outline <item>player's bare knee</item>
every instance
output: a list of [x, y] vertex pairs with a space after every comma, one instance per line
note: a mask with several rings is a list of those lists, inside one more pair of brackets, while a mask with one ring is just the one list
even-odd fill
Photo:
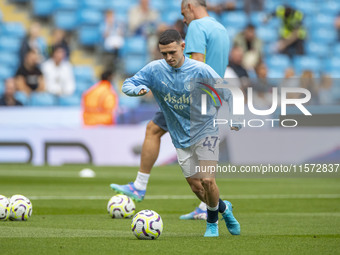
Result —
[[210, 188], [216, 185], [215, 179], [213, 178], [203, 178], [205, 179], [201, 179], [202, 186], [203, 186], [205, 190], [207, 190], [212, 189]]
[[146, 132], [146, 136], [157, 136], [161, 137], [162, 135], [166, 133], [165, 131], [152, 121], [150, 121], [147, 125]]

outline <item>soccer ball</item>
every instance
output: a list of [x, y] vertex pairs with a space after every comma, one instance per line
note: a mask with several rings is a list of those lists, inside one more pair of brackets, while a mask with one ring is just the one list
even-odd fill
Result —
[[10, 210], [9, 219], [15, 221], [24, 221], [28, 220], [29, 217], [31, 217], [33, 208], [32, 205], [31, 201], [29, 199], [22, 195], [15, 195], [10, 198], [10, 206], [9, 204]]
[[8, 198], [2, 195], [0, 195], [0, 221], [4, 221], [8, 219], [9, 215], [9, 202]]
[[125, 195], [117, 195], [112, 197], [109, 201], [107, 206], [107, 210], [111, 217], [114, 218], [130, 218], [134, 215], [135, 211], [135, 205], [132, 199], [129, 197]]
[[150, 210], [142, 210], [136, 214], [132, 220], [131, 229], [135, 236], [139, 239], [151, 240], [156, 239], [161, 235], [163, 228], [163, 223], [161, 218], [159, 214], [154, 211]]

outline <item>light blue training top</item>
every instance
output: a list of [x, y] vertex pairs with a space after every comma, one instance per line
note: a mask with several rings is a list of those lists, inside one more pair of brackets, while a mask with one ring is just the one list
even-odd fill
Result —
[[[201, 115], [201, 102], [192, 102], [191, 92], [195, 90], [189, 86], [195, 86], [191, 79], [205, 79], [213, 88], [216, 79], [221, 79], [219, 75], [209, 66], [201, 62], [185, 57], [183, 65], [179, 68], [174, 68], [167, 64], [165, 60], [159, 60], [153, 61], [147, 65], [132, 77], [125, 80], [122, 89], [124, 93], [130, 96], [137, 96], [141, 89], [151, 90], [158, 104], [165, 116], [169, 132], [173, 143], [176, 148], [187, 148], [203, 139], [208, 135], [216, 135], [218, 132], [218, 126], [213, 127], [213, 119], [216, 117], [217, 109], [210, 97], [207, 103], [207, 115]], [[228, 103], [230, 111], [232, 111], [232, 95], [229, 89], [216, 89], [219, 95]], [[193, 121], [193, 109], [197, 116], [196, 121]]]
[[200, 53], [205, 55], [205, 63], [211, 67], [219, 76], [224, 77], [225, 71], [227, 67], [228, 63], [229, 54], [230, 48], [230, 40], [226, 28], [221, 24], [211, 17], [206, 17], [194, 20], [189, 24], [185, 40], [186, 45], [184, 51], [187, 56], [189, 56], [193, 53]]

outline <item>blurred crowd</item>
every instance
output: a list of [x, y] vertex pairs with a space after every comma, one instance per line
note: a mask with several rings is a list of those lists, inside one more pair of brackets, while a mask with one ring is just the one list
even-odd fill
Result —
[[[280, 22], [278, 39], [270, 45], [257, 36], [259, 26], [250, 23], [243, 29], [230, 36], [232, 40], [230, 54], [229, 64], [224, 77], [234, 79], [236, 84], [246, 91], [248, 87], [253, 87], [258, 104], [264, 106], [271, 105], [271, 98], [272, 88], [281, 86], [290, 87], [301, 87], [309, 89], [312, 94], [312, 100], [308, 103], [327, 105], [340, 102], [332, 95], [334, 81], [329, 74], [306, 69], [297, 71], [292, 66], [286, 66], [283, 74], [280, 78], [268, 74], [268, 65], [265, 58], [270, 56], [268, 48], [272, 54], [285, 55], [292, 62], [293, 57], [306, 54], [305, 43], [307, 36], [307, 31], [304, 26], [304, 11], [283, 5], [276, 7], [273, 12], [267, 12], [261, 18], [261, 23], [266, 24], [274, 19]], [[15, 76], [7, 79], [4, 84], [5, 89], [0, 101], [0, 105], [23, 105], [15, 96], [16, 90], [28, 96], [33, 92], [46, 93], [58, 97], [74, 95], [77, 89], [77, 84], [70, 59], [72, 53], [67, 32], [60, 29], [54, 29], [50, 45], [47, 45], [41, 34], [41, 28], [39, 22], [34, 22], [31, 26], [21, 45], [20, 54], [20, 64]], [[169, 28], [177, 28], [185, 41], [186, 27], [181, 19], [176, 19], [171, 25], [160, 21], [160, 11], [152, 8], [149, 0], [139, 0], [138, 4], [131, 8], [128, 13], [128, 17], [124, 20], [118, 17], [113, 9], [105, 11], [99, 28], [101, 39], [95, 50], [102, 56], [105, 69], [114, 71], [111, 82], [121, 104], [129, 104], [120, 91], [121, 82], [125, 77], [133, 75], [122, 68], [128, 57], [125, 53], [127, 46], [127, 39], [133, 37], [143, 38], [146, 43], [146, 50], [147, 58], [144, 62], [162, 58], [158, 51], [158, 34]], [[236, 0], [215, 1], [208, 1], [209, 14], [217, 18], [236, 10], [240, 11]], [[242, 11], [248, 15], [257, 12], [264, 12], [264, 6], [265, 0], [243, 0]], [[334, 20], [333, 28], [339, 34], [337, 39], [340, 43], [340, 13]], [[154, 104], [153, 98], [151, 94], [140, 99], [139, 104]], [[294, 98], [300, 95], [290, 95]], [[138, 48], [139, 44], [132, 46]], [[231, 26], [229, 31], [234, 31]]]

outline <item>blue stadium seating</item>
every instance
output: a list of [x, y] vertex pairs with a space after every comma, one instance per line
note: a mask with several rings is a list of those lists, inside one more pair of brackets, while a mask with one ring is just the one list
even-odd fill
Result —
[[250, 15], [250, 23], [255, 26], [257, 27], [258, 26], [263, 25], [263, 21], [264, 21], [266, 17], [266, 13], [264, 12], [252, 12]]
[[265, 62], [268, 68], [271, 69], [279, 70], [283, 71], [290, 67], [291, 66], [291, 62], [288, 56], [287, 55], [277, 54], [275, 55], [271, 55], [266, 58]]
[[99, 44], [100, 38], [100, 34], [99, 27], [97, 26], [82, 26], [78, 31], [78, 39], [80, 44], [84, 46], [93, 46], [97, 45], [98, 42]]
[[25, 28], [23, 26], [20, 22], [6, 22], [5, 24], [4, 22], [1, 28], [1, 35], [8, 36], [12, 37], [23, 38], [26, 34]]
[[146, 56], [144, 55], [143, 55], [130, 54], [126, 56], [124, 60], [125, 60], [125, 73], [129, 75], [133, 75], [146, 65], [148, 60]]
[[[68, 10], [75, 11], [78, 7], [78, 1], [76, 0], [54, 0], [54, 8], [57, 10]], [[97, 1], [99, 0], [95, 0]]]
[[174, 24], [178, 19], [182, 20], [184, 18], [181, 15], [181, 13], [177, 11], [167, 11], [169, 12], [165, 12], [162, 16], [162, 21], [168, 25], [170, 26]]
[[293, 65], [295, 70], [298, 75], [300, 75], [303, 71], [308, 70], [315, 72], [316, 74], [320, 72], [321, 68], [321, 64], [320, 60], [316, 57], [310, 56], [295, 56], [293, 59]]
[[131, 1], [107, 1], [106, 6], [107, 9], [112, 9], [116, 11], [114, 12], [123, 12], [128, 13], [129, 10], [134, 6], [138, 4], [138, 1], [134, 0], [129, 0]]
[[335, 15], [331, 15], [328, 13], [322, 13], [322, 12], [312, 17], [311, 16], [311, 21], [312, 20], [310, 25], [311, 25], [313, 29], [325, 27], [326, 28], [330, 28], [331, 30], [334, 26]]
[[33, 0], [32, 5], [33, 14], [34, 16], [43, 17], [47, 17], [53, 13], [54, 11], [54, 1], [52, 0]]
[[318, 11], [318, 4], [315, 3], [311, 1], [299, 0], [300, 1], [295, 1], [290, 3], [291, 6], [292, 4], [292, 7], [298, 10], [299, 10], [305, 14], [303, 15], [315, 15]]
[[259, 37], [262, 41], [266, 43], [273, 42], [277, 41], [279, 37], [278, 32], [278, 31], [273, 28], [264, 26], [262, 26], [257, 28], [256, 33], [257, 37]]
[[229, 37], [230, 37], [231, 41], [232, 43], [232, 41], [236, 36], [236, 35], [242, 31], [243, 30], [232, 27], [228, 27], [227, 29]]
[[93, 85], [94, 85], [94, 82], [84, 81], [78, 79], [76, 83], [76, 87], [75, 94], [77, 95], [81, 95]]
[[15, 70], [12, 68], [10, 68], [6, 66], [0, 65], [0, 80], [4, 80], [13, 76], [14, 75], [16, 70]]
[[[220, 16], [214, 12], [208, 11], [209, 16], [220, 22]], [[183, 16], [181, 16], [181, 20], [183, 20]]]
[[335, 56], [340, 57], [340, 43], [336, 44], [333, 48], [332, 46], [332, 54]]
[[327, 73], [338, 72], [340, 77], [340, 56], [336, 57], [334, 57], [328, 58], [324, 60], [323, 71]]
[[94, 71], [91, 66], [80, 66], [78, 65], [73, 68], [74, 75], [77, 83], [80, 82], [85, 82], [89, 84], [93, 84], [94, 82]]
[[322, 4], [320, 6], [320, 13], [322, 13], [330, 15], [337, 15], [340, 11], [340, 2], [335, 0], [331, 1], [322, 1]]
[[307, 41], [305, 44], [306, 53], [309, 55], [313, 55], [319, 57], [325, 57], [323, 58], [329, 57], [330, 53], [330, 48], [328, 45], [324, 44], [317, 43], [312, 41]]
[[269, 68], [267, 73], [267, 77], [270, 78], [280, 78], [284, 77], [285, 71], [286, 70], [280, 69], [271, 69]]
[[17, 91], [14, 96], [16, 100], [17, 100], [23, 104], [24, 105], [29, 105], [30, 100], [28, 96], [23, 92], [19, 91]]
[[80, 9], [77, 14], [78, 24], [79, 25], [99, 25], [104, 19], [103, 15], [100, 11], [91, 9]]
[[80, 4], [82, 8], [90, 9], [99, 11], [103, 11], [108, 7], [106, 2], [129, 2], [127, 1], [115, 1], [95, 0], [81, 0], [81, 4]]
[[314, 42], [322, 44], [330, 44], [335, 42], [337, 38], [337, 35], [335, 30], [334, 29], [320, 28], [315, 28], [310, 35], [310, 39]]
[[22, 42], [21, 38], [20, 38], [5, 36], [4, 35], [0, 37], [0, 51], [3, 51], [15, 53], [19, 52], [19, 51], [21, 47]]
[[234, 27], [240, 29], [244, 29], [248, 23], [248, 18], [246, 14], [242, 11], [232, 11], [230, 12], [224, 12], [221, 16], [221, 23], [228, 28], [229, 27]]
[[77, 20], [77, 18], [74, 11], [70, 11], [68, 10], [66, 11], [59, 11], [55, 12], [53, 17], [55, 26], [61, 29], [68, 31], [74, 30], [78, 25]]
[[0, 51], [0, 66], [5, 66], [11, 68], [11, 69], [16, 71], [19, 65], [19, 58], [18, 54], [14, 54], [10, 52], [6, 51]]
[[143, 55], [147, 53], [147, 46], [146, 39], [142, 36], [133, 36], [135, 37], [130, 37], [126, 38], [124, 46], [122, 52], [123, 55], [132, 54], [138, 54]]
[[81, 97], [77, 95], [72, 95], [70, 96], [62, 96], [58, 98], [58, 105], [63, 106], [80, 106], [81, 102]]
[[30, 98], [30, 105], [33, 106], [52, 106], [56, 105], [56, 99], [54, 95], [48, 93], [38, 92], [32, 92]]
[[160, 12], [166, 11], [167, 7], [166, 1], [164, 0], [151, 0], [150, 3], [151, 8]]
[[0, 98], [4, 93], [5, 88], [4, 85], [4, 81], [0, 80]]

